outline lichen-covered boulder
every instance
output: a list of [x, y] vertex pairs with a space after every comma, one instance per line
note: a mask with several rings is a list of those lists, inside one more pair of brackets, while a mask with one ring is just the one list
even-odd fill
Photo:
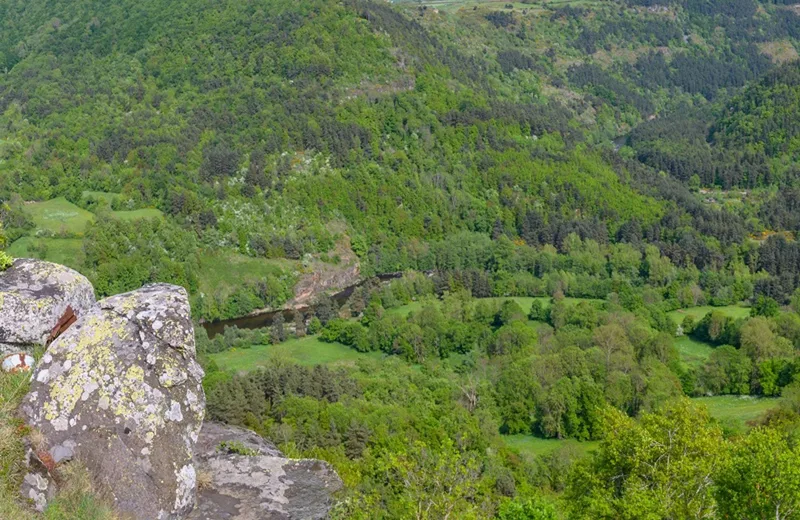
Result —
[[195, 456], [201, 485], [198, 494], [197, 507], [188, 515], [187, 520], [309, 520], [326, 518], [333, 503], [332, 494], [342, 488], [342, 481], [333, 469], [325, 462], [311, 459], [287, 459], [272, 445], [248, 430], [211, 422], [204, 424], [196, 449]]
[[44, 345], [53, 330], [70, 306], [78, 318], [96, 304], [93, 287], [85, 277], [73, 270], [61, 265], [34, 259], [16, 259], [11, 267], [0, 273], [0, 356], [23, 351], [31, 351], [37, 345]]
[[[187, 295], [183, 288], [164, 284], [154, 284], [135, 291], [102, 300], [50, 345], [32, 376], [32, 384], [21, 408], [28, 423], [43, 434], [44, 444], [31, 458], [48, 459], [55, 465], [72, 458], [80, 459], [99, 483], [103, 483], [123, 517], [150, 520], [180, 518], [195, 505], [196, 475], [192, 456], [204, 415], [205, 399], [201, 383], [203, 373], [195, 357], [194, 335]], [[40, 470], [26, 476], [23, 494], [38, 504], [44, 503], [42, 475]]]

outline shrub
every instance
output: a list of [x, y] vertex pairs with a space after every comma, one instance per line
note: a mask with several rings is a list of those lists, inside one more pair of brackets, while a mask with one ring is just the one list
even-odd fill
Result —
[[7, 270], [13, 263], [13, 258], [9, 255], [3, 251], [0, 251], [0, 272]]

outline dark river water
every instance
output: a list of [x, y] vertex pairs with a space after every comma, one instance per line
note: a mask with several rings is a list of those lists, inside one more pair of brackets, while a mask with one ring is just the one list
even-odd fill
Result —
[[[277, 310], [260, 313], [254, 315], [211, 322], [206, 322], [202, 324], [211, 339], [218, 334], [223, 333], [226, 326], [236, 326], [241, 329], [254, 329], [268, 327], [272, 325], [274, 317], [278, 314], [282, 313], [286, 322], [291, 323], [294, 318], [294, 314], [297, 310], [291, 309], [286, 310]], [[404, 275], [401, 271], [396, 273], [390, 273], [380, 274], [370, 279], [363, 280], [353, 285], [347, 287], [335, 294], [331, 296], [335, 306], [339, 308], [345, 304], [352, 294], [355, 289], [375, 279], [384, 282], [400, 278]], [[315, 306], [311, 305], [297, 309], [306, 313], [314, 312]]]

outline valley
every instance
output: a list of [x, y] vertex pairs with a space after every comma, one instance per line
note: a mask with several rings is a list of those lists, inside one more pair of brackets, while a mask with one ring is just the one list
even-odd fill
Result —
[[[166, 283], [186, 289], [182, 350], [202, 365], [206, 420], [252, 431], [290, 458], [315, 459], [341, 478], [342, 489], [324, 505], [332, 519], [425, 519], [575, 520], [661, 518], [797, 518], [800, 510], [800, 242], [800, 11], [783, 0], [667, 0], [385, 1], [7, 0], [0, 5], [0, 278], [28, 257], [64, 264], [87, 278], [99, 300]], [[0, 518], [116, 519], [90, 481], [77, 474], [41, 513], [21, 498], [24, 444], [39, 438], [17, 418], [22, 396], [42, 382], [0, 373]], [[0, 293], [0, 312], [17, 299]], [[30, 351], [43, 364], [46, 344]]]

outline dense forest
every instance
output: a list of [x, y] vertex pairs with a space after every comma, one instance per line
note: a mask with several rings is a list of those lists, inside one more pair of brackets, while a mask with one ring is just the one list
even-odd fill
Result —
[[[191, 295], [210, 417], [254, 429], [292, 456], [318, 457], [331, 462], [347, 484], [333, 515], [338, 518], [488, 518], [515, 519], [800, 518], [798, 425], [800, 418], [800, 244], [800, 144], [799, 12], [790, 1], [662, 0], [475, 2], [120, 0], [7, 0], [0, 5], [0, 270], [15, 256], [33, 256], [67, 264], [90, 277], [100, 297], [163, 281], [185, 286]], [[342, 307], [320, 292], [314, 306], [257, 330], [230, 328], [210, 338], [200, 323], [235, 318], [291, 302], [298, 282], [321, 271], [337, 273], [355, 265], [363, 281]], [[758, 408], [751, 416], [724, 414], [715, 403]], [[372, 277], [382, 273], [404, 273], [389, 284]]]

